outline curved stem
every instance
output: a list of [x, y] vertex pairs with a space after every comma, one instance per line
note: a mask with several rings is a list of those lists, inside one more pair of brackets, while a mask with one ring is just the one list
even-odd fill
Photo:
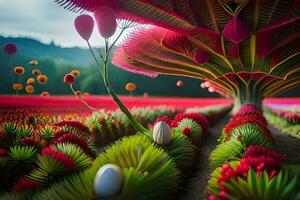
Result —
[[13, 90], [13, 94], [16, 93], [14, 94], [18, 93], [13, 89], [14, 82], [15, 84], [14, 77], [12, 64], [12, 60], [10, 55], [9, 57], [9, 66], [11, 74], [12, 82], [12, 86], [11, 86]]
[[[117, 104], [122, 112], [126, 115], [129, 120], [131, 124], [137, 131], [146, 135], [151, 138], [150, 134], [151, 133], [136, 120], [134, 118], [130, 112], [127, 108], [121, 101], [115, 93], [111, 86], [111, 85], [108, 78], [108, 61], [110, 48], [108, 46], [108, 39], [105, 39], [105, 49], [104, 68], [104, 83], [108, 92], [113, 98], [113, 99]], [[113, 45], [115, 43], [114, 41]]]
[[76, 93], [72, 85], [73, 84], [69, 84], [69, 86], [71, 90], [74, 94], [74, 95], [78, 97], [83, 104], [92, 111], [97, 111], [97, 109], [93, 107], [90, 106], [81, 96], [82, 95], [76, 95]]

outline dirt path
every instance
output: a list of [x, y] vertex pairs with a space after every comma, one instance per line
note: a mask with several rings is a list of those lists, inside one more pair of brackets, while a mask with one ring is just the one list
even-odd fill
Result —
[[209, 176], [213, 169], [212, 168], [209, 164], [208, 158], [210, 153], [216, 146], [218, 137], [219, 137], [223, 128], [228, 122], [230, 120], [230, 116], [228, 115], [221, 119], [215, 124], [210, 128], [210, 132], [207, 138], [205, 138], [199, 150], [198, 156], [195, 165], [195, 170], [188, 183], [186, 187], [186, 192], [182, 193], [181, 200], [201, 200], [205, 199], [207, 195], [206, 190], [207, 183], [209, 178]]
[[300, 140], [295, 138], [293, 138], [287, 135], [282, 133], [277, 129], [272, 126], [268, 126], [271, 131], [275, 140], [274, 149], [275, 150], [280, 153], [286, 157], [289, 163], [294, 164], [300, 164]]

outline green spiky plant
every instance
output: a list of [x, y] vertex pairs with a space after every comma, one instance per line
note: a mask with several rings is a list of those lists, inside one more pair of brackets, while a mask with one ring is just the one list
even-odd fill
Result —
[[207, 81], [206, 87], [227, 97], [235, 99], [235, 110], [244, 103], [253, 103], [260, 107], [263, 97], [275, 96], [300, 85], [299, 54], [300, 11], [298, 0], [259, 1], [255, 0], [245, 0], [237, 1], [229, 0], [195, 1], [150, 1], [128, 0], [99, 1], [95, 0], [55, 0], [58, 4], [63, 5], [66, 9], [76, 12], [84, 10], [96, 13], [101, 6], [107, 6], [113, 9], [117, 14], [117, 18], [148, 24], [155, 25], [136, 32], [127, 39], [115, 52], [113, 56], [113, 63], [129, 71], [154, 77], [160, 74], [166, 74], [191, 77]]
[[177, 129], [187, 136], [192, 140], [193, 144], [198, 145], [201, 141], [201, 140], [203, 133], [202, 127], [197, 123], [194, 120], [186, 118], [182, 120], [178, 123]]
[[65, 175], [71, 172], [79, 171], [87, 167], [91, 164], [92, 160], [89, 156], [84, 153], [77, 145], [65, 143], [61, 143], [63, 144], [58, 144], [53, 148], [55, 152], [63, 153], [65, 162], [62, 162], [62, 159], [58, 159], [58, 157], [51, 154], [45, 154], [42, 150], [42, 154], [38, 156], [38, 160], [37, 164], [38, 168], [33, 171], [33, 172], [29, 174], [29, 178], [38, 182], [42, 185], [46, 186], [61, 178], [60, 175]]
[[247, 148], [238, 140], [234, 139], [231, 139], [231, 140], [225, 143], [222, 143], [217, 146], [211, 153], [209, 158], [210, 162], [214, 167], [218, 167], [222, 165], [226, 162], [235, 161], [240, 159]]
[[[300, 194], [297, 187], [296, 188], [299, 177], [295, 177], [289, 178], [288, 172], [284, 172], [280, 171], [275, 177], [269, 177], [266, 171], [262, 171], [260, 174], [256, 173], [253, 169], [250, 169], [247, 174], [246, 178], [238, 178], [238, 180], [232, 179], [228, 180], [225, 187], [229, 189], [225, 196], [230, 199], [235, 200], [241, 199], [250, 200], [256, 199], [263, 200], [283, 200], [288, 199], [295, 200], [300, 199]], [[216, 188], [217, 183], [215, 178], [209, 182], [209, 190], [212, 194], [219, 195], [220, 190]], [[219, 171], [213, 172], [213, 176], [218, 176]]]
[[257, 125], [253, 124], [245, 124], [240, 126], [239, 126], [231, 131], [231, 137], [228, 141], [224, 141], [224, 136], [221, 136], [219, 140], [221, 143], [211, 152], [210, 159], [211, 164], [216, 167], [221, 165], [231, 160], [237, 160], [242, 157], [242, 156], [244, 152], [249, 146], [254, 145], [263, 147], [269, 149], [271, 149], [272, 145], [271, 144], [264, 136], [261, 130]]
[[98, 157], [93, 163], [91, 167], [77, 175], [72, 176], [52, 185], [51, 187], [44, 192], [36, 195], [33, 199], [83, 199], [94, 199], [96, 198], [93, 191], [93, 186], [94, 178], [99, 168], [105, 164], [112, 163], [122, 168], [124, 184], [120, 193], [112, 199], [165, 199], [171, 191], [176, 191], [179, 173], [173, 160], [161, 149], [153, 145], [150, 140], [143, 136], [137, 135], [136, 136], [126, 137], [121, 140], [116, 142], [113, 146], [107, 148], [105, 152], [98, 156]]

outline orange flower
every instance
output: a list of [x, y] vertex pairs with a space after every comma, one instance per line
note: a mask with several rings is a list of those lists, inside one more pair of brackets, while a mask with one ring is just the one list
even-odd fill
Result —
[[130, 91], [130, 92], [135, 90], [136, 88], [136, 84], [132, 83], [128, 83], [125, 85], [125, 89], [128, 91]]
[[23, 85], [19, 83], [14, 83], [13, 86], [13, 90], [22, 90], [23, 89]]
[[49, 92], [45, 91], [44, 91], [39, 95], [42, 96], [49, 96], [50, 95]]
[[91, 95], [87, 92], [85, 92], [84, 91], [83, 96], [89, 96]]
[[25, 87], [25, 91], [29, 94], [35, 93], [34, 92], [35, 90], [33, 86], [32, 85], [28, 85]]
[[34, 60], [31, 60], [29, 63], [29, 64], [34, 66], [38, 65], [38, 61]]
[[17, 66], [13, 68], [14, 73], [20, 76], [24, 74], [25, 72], [25, 71], [24, 67], [20, 66]]
[[81, 90], [80, 92], [79, 90], [75, 92], [76, 97], [77, 96], [81, 96]]
[[44, 84], [46, 84], [48, 80], [48, 77], [45, 75], [38, 75], [37, 78], [37, 82], [43, 85]]
[[71, 74], [75, 77], [79, 77], [80, 75], [80, 71], [78, 70], [73, 70], [69, 73]]
[[37, 75], [36, 76], [41, 74], [40, 69], [33, 69], [32, 72], [33, 75]]
[[27, 84], [31, 84], [35, 82], [35, 79], [31, 77], [32, 78], [28, 78], [26, 82]]

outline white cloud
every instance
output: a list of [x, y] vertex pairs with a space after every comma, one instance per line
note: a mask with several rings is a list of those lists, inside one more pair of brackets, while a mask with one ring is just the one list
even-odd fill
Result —
[[[0, 35], [9, 36], [18, 36], [34, 38], [46, 43], [53, 41], [57, 44], [67, 47], [74, 46], [86, 47], [85, 41], [80, 38], [74, 29], [73, 22], [77, 14], [71, 12], [66, 10], [54, 3], [54, 0], [0, 0]], [[91, 39], [91, 43], [95, 46], [103, 45], [103, 39], [98, 35], [96, 29]]]

